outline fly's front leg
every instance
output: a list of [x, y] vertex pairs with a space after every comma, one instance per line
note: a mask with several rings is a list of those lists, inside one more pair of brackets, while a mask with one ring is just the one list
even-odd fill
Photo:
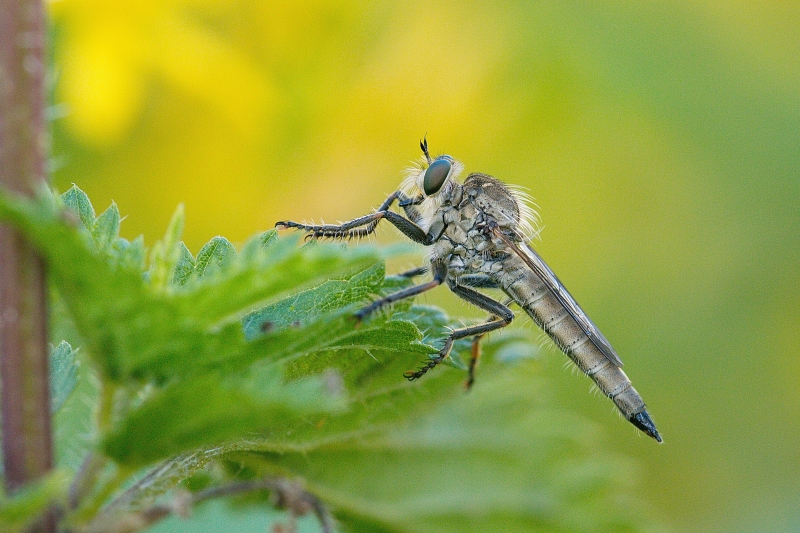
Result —
[[311, 225], [299, 223], [291, 221], [280, 221], [275, 224], [276, 227], [299, 229], [308, 233], [308, 237], [313, 238], [334, 238], [347, 239], [364, 237], [369, 235], [374, 232], [378, 223], [384, 216], [395, 200], [399, 198], [406, 199], [406, 196], [402, 192], [398, 191], [388, 197], [374, 213], [357, 218], [339, 225]]
[[299, 229], [308, 233], [307, 238], [320, 238], [347, 239], [364, 237], [374, 232], [378, 222], [383, 216], [383, 212], [378, 212], [355, 219], [340, 225], [310, 225], [299, 223], [292, 221], [281, 221], [275, 224], [277, 228], [288, 228]]
[[419, 267], [402, 272], [392, 275], [392, 277], [399, 278], [411, 279], [425, 274], [429, 271], [428, 267], [422, 266], [424, 267]]
[[[434, 277], [432, 281], [404, 289], [377, 300], [357, 312], [354, 316], [359, 322], [375, 311], [391, 303], [404, 299], [412, 297], [439, 286], [443, 283], [446, 277], [447, 271], [446, 265], [441, 262], [433, 263], [433, 273]], [[416, 271], [410, 271], [411, 274]]]
[[448, 281], [449, 287], [456, 295], [477, 306], [491, 313], [494, 319], [482, 324], [453, 330], [446, 340], [444, 346], [434, 357], [427, 361], [416, 371], [408, 371], [403, 375], [410, 381], [418, 379], [445, 359], [449, 354], [455, 341], [462, 338], [473, 336], [482, 336], [491, 331], [507, 326], [514, 318], [513, 312], [505, 305], [475, 290], [459, 285], [454, 281]]
[[416, 206], [420, 205], [424, 199], [424, 196], [420, 195], [414, 198], [409, 197], [400, 191], [398, 197], [398, 204], [404, 211], [407, 218], [416, 224], [420, 224], [423, 218], [417, 209]]
[[[339, 225], [312, 225], [289, 221], [279, 221], [274, 225], [279, 228], [290, 228], [302, 230], [308, 233], [307, 238], [318, 238], [349, 239], [366, 237], [374, 232], [380, 220], [385, 218], [411, 239], [422, 244], [430, 244], [430, 240], [425, 231], [418, 226], [419, 216], [413, 206], [413, 202], [401, 191], [397, 191], [386, 199], [375, 212], [352, 220]], [[404, 209], [412, 220], [408, 220], [388, 209], [399, 198]]]

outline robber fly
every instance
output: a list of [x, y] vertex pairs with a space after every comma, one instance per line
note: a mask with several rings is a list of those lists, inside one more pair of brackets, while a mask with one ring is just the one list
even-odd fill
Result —
[[[479, 351], [478, 340], [487, 333], [507, 326], [515, 317], [508, 305], [512, 302], [521, 307], [572, 361], [595, 382], [599, 389], [613, 401], [623, 415], [635, 426], [657, 441], [663, 442], [641, 398], [621, 368], [623, 363], [609, 343], [538, 254], [527, 244], [536, 216], [523, 192], [486, 174], [471, 173], [462, 185], [456, 181], [464, 166], [447, 154], [431, 159], [425, 139], [420, 144], [424, 157], [408, 174], [400, 189], [389, 196], [375, 212], [339, 225], [311, 225], [288, 221], [277, 222], [276, 227], [297, 229], [307, 232], [310, 238], [348, 239], [367, 236], [373, 232], [381, 220], [386, 219], [413, 241], [431, 247], [430, 261], [431, 281], [410, 287], [377, 300], [355, 313], [359, 322], [375, 311], [393, 302], [417, 295], [445, 283], [453, 293], [490, 314], [487, 322], [453, 330], [446, 339], [443, 348], [417, 370], [404, 373], [407, 379], [416, 380], [447, 358], [455, 340], [474, 337], [467, 386], [472, 384]], [[476, 289], [501, 289], [510, 299], [505, 303], [495, 300]], [[396, 200], [406, 216], [389, 210]], [[417, 269], [405, 274], [409, 277], [423, 273], [428, 269]]]

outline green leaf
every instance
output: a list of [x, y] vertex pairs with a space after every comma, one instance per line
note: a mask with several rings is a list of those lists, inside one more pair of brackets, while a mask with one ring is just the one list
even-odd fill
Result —
[[[228, 240], [222, 237], [215, 237], [201, 248], [196, 260], [183, 243], [179, 243], [179, 259], [175, 267], [175, 274], [173, 278], [173, 285], [182, 286], [193, 279], [198, 279], [220, 272], [232, 264], [236, 259], [236, 250]], [[273, 230], [264, 233], [248, 241], [245, 245], [242, 252], [242, 261], [256, 260], [263, 249], [275, 242], [277, 233]]]
[[217, 375], [182, 381], [166, 387], [149, 398], [135, 411], [105, 440], [104, 451], [119, 463], [134, 466], [144, 466], [157, 460], [205, 445], [220, 443], [235, 438], [249, 438], [260, 433], [269, 434], [277, 426], [284, 426], [287, 420], [306, 420], [308, 416], [342, 408], [342, 399], [329, 393], [321, 379], [307, 379], [284, 384], [272, 374], [257, 380], [250, 374], [246, 379], [241, 376], [220, 380]]
[[112, 202], [111, 206], [105, 211], [97, 217], [91, 230], [93, 239], [98, 250], [103, 253], [107, 253], [108, 249], [114, 242], [118, 238], [120, 225], [120, 214], [116, 204]]
[[25, 531], [30, 523], [41, 515], [53, 502], [63, 499], [66, 495], [69, 479], [68, 473], [60, 470], [49, 473], [45, 478], [28, 484], [9, 498], [0, 497], [0, 530], [6, 533], [15, 533]]
[[155, 244], [151, 253], [151, 263], [149, 273], [149, 277], [152, 287], [157, 291], [165, 291], [169, 282], [174, 276], [174, 269], [181, 256], [181, 253], [178, 244], [183, 231], [185, 215], [183, 205], [179, 204], [171, 219], [163, 239]]
[[[263, 235], [256, 238], [259, 243], [220, 270], [219, 275], [210, 276], [170, 294], [151, 290], [138, 274], [125, 269], [113, 269], [87, 247], [78, 232], [67, 224], [46, 204], [6, 198], [0, 205], [0, 213], [27, 232], [48, 260], [52, 280], [58, 288], [89, 354], [106, 377], [120, 382], [157, 380], [163, 382], [170, 378], [203, 372], [222, 365], [230, 369], [241, 368], [272, 353], [283, 359], [296, 358], [300, 352], [291, 349], [291, 342], [302, 348], [315, 338], [323, 345], [331, 345], [331, 335], [325, 338], [326, 326], [339, 331], [338, 340], [345, 340], [353, 325], [339, 319], [333, 324], [317, 328], [317, 336], [291, 330], [253, 344], [246, 344], [238, 319], [247, 311], [288, 291], [336, 276], [344, 280], [376, 263], [378, 256], [375, 249], [367, 246], [349, 250], [337, 245], [296, 246], [297, 239], [283, 239], [263, 247], [274, 238]], [[180, 250], [175, 240], [176, 260], [166, 262], [164, 243], [176, 239], [182, 216], [178, 209], [159, 253], [154, 252], [151, 272], [172, 270], [178, 261]], [[373, 274], [372, 285], [354, 290], [356, 295], [376, 291]], [[277, 342], [282, 352], [271, 351], [270, 342]]]
[[241, 254], [246, 260], [254, 254], [259, 254], [261, 250], [266, 248], [278, 241], [277, 231], [275, 229], [266, 231], [259, 235], [249, 240], [243, 247], [241, 251]]
[[365, 302], [367, 297], [378, 293], [384, 278], [384, 268], [382, 262], [375, 265], [347, 279], [329, 280], [318, 286], [298, 293], [250, 314], [244, 318], [243, 325], [246, 338], [253, 339], [270, 330], [283, 328], [298, 322], [308, 323], [325, 314], [352, 304]]
[[172, 283], [179, 286], [184, 285], [190, 278], [194, 272], [195, 268], [195, 260], [191, 253], [182, 241], [178, 243], [179, 251], [179, 257], [175, 267]]
[[[241, 310], [250, 310], [272, 298], [284, 294], [291, 289], [298, 290], [315, 282], [322, 282], [326, 277], [347, 276], [375, 264], [381, 257], [375, 248], [367, 246], [349, 250], [337, 245], [327, 244], [297, 247], [297, 238], [286, 238], [264, 247], [246, 245], [248, 253], [237, 256], [236, 260], [224, 266], [225, 276], [216, 275], [205, 278], [202, 284], [189, 284], [175, 295], [175, 302], [180, 308], [180, 314], [209, 327], [241, 319]], [[259, 235], [254, 239], [261, 242], [265, 236]]]
[[220, 270], [224, 267], [232, 263], [236, 255], [235, 247], [226, 239], [218, 236], [210, 240], [200, 251], [197, 256], [195, 267], [195, 273], [198, 278], [211, 274]]
[[94, 230], [95, 220], [95, 212], [89, 199], [85, 192], [73, 184], [71, 188], [61, 195], [61, 199], [66, 207], [70, 209], [78, 215], [85, 228], [90, 231]]
[[128, 269], [138, 273], [144, 270], [145, 255], [144, 242], [142, 235], [130, 242], [123, 238], [118, 238], [113, 241], [111, 252], [115, 263], [122, 268]]
[[237, 254], [234, 246], [226, 238], [217, 236], [213, 238], [203, 246], [195, 259], [183, 242], [178, 243], [178, 259], [175, 265], [172, 283], [181, 287], [191, 281], [219, 273], [236, 261]]
[[[280, 475], [303, 478], [307, 489], [322, 499], [346, 531], [437, 532], [525, 531], [628, 532], [649, 529], [646, 509], [638, 502], [633, 485], [638, 470], [629, 460], [605, 453], [599, 428], [557, 406], [537, 361], [517, 358], [514, 364], [502, 365], [495, 362], [497, 352], [520, 340], [517, 336], [503, 336], [485, 344], [485, 360], [474, 389], [467, 395], [462, 391], [463, 372], [446, 366], [432, 371], [417, 383], [406, 383], [392, 365], [365, 367], [344, 364], [343, 376], [351, 396], [348, 410], [274, 425], [271, 433], [204, 449], [160, 465], [146, 483], [132, 487], [117, 504], [119, 508], [138, 507], [156, 492], [163, 492], [215, 458], [228, 457], [232, 470], [256, 477]], [[340, 358], [357, 360], [356, 353], [340, 352]], [[371, 388], [368, 378], [384, 384]]]
[[[603, 531], [635, 531], [643, 523], [638, 505], [629, 488], [635, 469], [629, 461], [600, 452], [598, 428], [548, 402], [546, 385], [534, 360], [506, 366], [492, 363], [495, 344], [487, 347], [488, 361], [482, 366], [475, 389], [466, 396], [459, 387], [463, 372], [442, 367], [408, 388], [378, 390], [353, 402], [369, 404], [361, 413], [355, 407], [328, 425], [305, 433], [306, 445], [296, 450], [263, 448], [259, 459], [246, 458], [243, 463], [259, 472], [282, 471], [304, 479], [309, 490], [324, 499], [348, 531]], [[392, 419], [384, 422], [381, 413], [392, 413]]]
[[50, 366], [51, 412], [55, 413], [58, 411], [74, 389], [77, 382], [78, 364], [75, 358], [75, 352], [67, 341], [61, 341], [57, 347], [51, 349], [49, 362]]
[[[354, 368], [353, 358], [362, 369], [381, 364], [371, 352], [381, 355], [402, 353], [415, 359], [427, 355], [433, 349], [419, 343], [421, 334], [411, 322], [377, 320], [356, 328], [348, 310], [353, 302], [363, 301], [365, 295], [377, 291], [382, 280], [383, 266], [378, 264], [341, 281], [329, 281], [317, 287], [273, 304], [245, 320], [254, 340], [246, 343], [239, 324], [230, 324], [213, 336], [201, 340], [193, 353], [191, 368], [187, 368], [184, 360], [174, 359], [175, 371], [183, 380], [165, 388], [163, 392], [145, 400], [136, 413], [119, 428], [105, 450], [119, 462], [156, 460], [201, 444], [231, 438], [244, 432], [248, 426], [253, 430], [270, 421], [270, 431], [283, 434], [283, 429], [304, 421], [295, 413], [282, 412], [280, 417], [268, 417], [270, 406], [294, 405], [304, 397], [296, 387], [324, 373], [328, 367]], [[269, 379], [285, 362], [292, 362], [286, 377], [290, 382], [280, 386], [275, 378]], [[316, 394], [313, 402], [304, 402], [303, 408], [317, 412], [327, 409], [323, 396]], [[220, 391], [218, 383], [236, 379], [236, 387]], [[402, 384], [399, 369], [391, 375], [393, 384]], [[358, 385], [361, 394], [372, 386], [365, 381]], [[332, 364], [329, 355], [340, 354], [339, 365]], [[146, 454], [138, 449], [143, 442], [149, 442]], [[259, 324], [270, 324], [269, 331], [265, 333]], [[266, 396], [269, 401], [269, 410], [261, 404]], [[313, 303], [317, 304], [316, 312], [308, 312]], [[189, 398], [189, 404], [183, 405], [181, 398]], [[349, 385], [348, 380], [339, 380], [342, 386]], [[277, 438], [276, 445], [285, 441]]]
[[[153, 250], [149, 279], [139, 270], [118, 267], [137, 263], [127, 251], [134, 245], [115, 237], [107, 255], [101, 256], [83, 232], [70, 225], [46, 197], [30, 200], [0, 195], [0, 217], [22, 229], [47, 260], [51, 278], [103, 383], [126, 397], [99, 437], [101, 448], [118, 463], [120, 473], [166, 459], [107, 506], [104, 514], [139, 508], [216, 458], [242, 465], [235, 471], [303, 478], [309, 490], [323, 499], [349, 531], [635, 531], [643, 528], [642, 512], [628, 483], [635, 469], [628, 462], [602, 452], [602, 440], [596, 427], [555, 406], [542, 367], [524, 356], [528, 351], [519, 334], [495, 333], [486, 343], [475, 389], [463, 395], [464, 372], [446, 361], [412, 384], [402, 374], [428, 358], [446, 335], [451, 320], [439, 309], [400, 301], [360, 323], [353, 320], [353, 311], [371, 299], [409, 283], [409, 279], [385, 279], [379, 252], [368, 246], [349, 249], [336, 245], [297, 245], [297, 238], [276, 239], [273, 231], [254, 237], [238, 255], [223, 239], [205, 251], [201, 277], [195, 260], [179, 240], [182, 215], [178, 211], [163, 241]], [[456, 344], [456, 350], [469, 350], [469, 341]]]

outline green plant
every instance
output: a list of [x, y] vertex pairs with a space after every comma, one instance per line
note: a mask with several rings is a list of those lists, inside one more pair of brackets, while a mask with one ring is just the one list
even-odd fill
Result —
[[228, 240], [216, 236], [194, 257], [181, 241], [183, 211], [178, 209], [161, 241], [147, 254], [141, 238], [130, 242], [119, 237], [120, 215], [114, 203], [97, 217], [87, 196], [75, 186], [58, 198], [45, 191], [32, 200], [0, 195], [0, 217], [23, 231], [46, 260], [53, 293], [53, 331], [68, 338], [51, 351], [52, 397], [56, 420], [61, 467], [43, 481], [0, 501], [0, 527], [17, 532], [49, 504], [56, 501], [62, 525], [72, 531], [135, 531], [212, 497], [240, 495], [251, 504], [264, 505], [263, 494], [270, 493], [292, 513], [315, 512], [323, 529], [336, 527], [349, 531], [636, 531], [647, 523], [631, 494], [631, 463], [598, 450], [596, 427], [551, 404], [545, 381], [537, 375], [528, 337], [516, 329], [487, 341], [478, 387], [466, 396], [460, 386], [465, 374], [457, 368], [441, 368], [419, 383], [406, 383], [401, 373], [436, 351], [432, 345], [451, 320], [438, 308], [402, 302], [358, 325], [351, 314], [371, 298], [398, 288], [409, 280], [385, 276], [381, 250], [374, 247], [310, 243], [300, 246], [295, 237], [280, 238], [271, 230], [252, 239], [238, 253]]

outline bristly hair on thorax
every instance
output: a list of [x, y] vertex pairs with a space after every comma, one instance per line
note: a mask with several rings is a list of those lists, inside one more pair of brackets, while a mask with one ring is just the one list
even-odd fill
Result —
[[[519, 211], [519, 221], [512, 221], [518, 236], [522, 242], [529, 242], [535, 239], [539, 239], [543, 227], [536, 203], [525, 187], [501, 182], [515, 200]], [[411, 165], [404, 170], [405, 177], [401, 183], [400, 190], [409, 197], [416, 197], [422, 193], [420, 181], [429, 164], [423, 155], [419, 160], [412, 161]], [[423, 229], [427, 231], [434, 213], [441, 207], [443, 194], [441, 194], [451, 183], [446, 183], [440, 193], [426, 198], [417, 208], [425, 223]], [[464, 168], [460, 161], [453, 160], [453, 169], [448, 181], [456, 181]]]

